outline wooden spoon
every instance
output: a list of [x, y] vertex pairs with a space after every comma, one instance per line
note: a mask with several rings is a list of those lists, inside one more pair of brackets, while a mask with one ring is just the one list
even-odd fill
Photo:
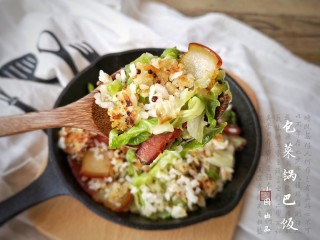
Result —
[[106, 109], [99, 107], [95, 102], [94, 95], [96, 91], [93, 92], [80, 99], [77, 101], [65, 106], [50, 110], [19, 115], [0, 117], [0, 136], [6, 136], [35, 130], [51, 128], [69, 127], [82, 128], [101, 135], [108, 136], [111, 129], [111, 123]]

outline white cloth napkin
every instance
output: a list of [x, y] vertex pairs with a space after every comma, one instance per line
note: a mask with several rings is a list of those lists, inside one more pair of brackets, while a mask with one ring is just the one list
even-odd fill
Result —
[[[223, 67], [243, 79], [255, 92], [260, 106], [259, 116], [262, 128], [264, 141], [262, 154], [258, 170], [246, 193], [244, 207], [234, 239], [317, 239], [320, 210], [320, 192], [316, 190], [320, 169], [316, 159], [320, 152], [316, 146], [320, 141], [318, 132], [320, 123], [319, 108], [320, 68], [298, 58], [276, 42], [253, 29], [223, 14], [213, 13], [198, 17], [187, 17], [166, 6], [154, 3], [135, 1], [61, 1], [6, 0], [0, 2], [0, 86], [6, 93], [39, 110], [51, 108], [62, 89], [73, 77], [99, 55], [136, 48], [155, 47], [171, 47], [175, 46], [185, 51], [189, 42], [198, 42], [208, 46], [217, 51], [223, 59]], [[0, 139], [0, 200], [7, 198], [31, 182], [47, 154], [47, 137], [41, 130]], [[42, 235], [33, 229], [26, 216], [22, 214], [8, 223], [0, 229], [0, 239], [46, 239]], [[0, 105], [0, 116], [23, 113], [21, 109], [4, 101], [1, 94]], [[268, 187], [272, 190], [271, 206], [265, 205], [259, 199], [259, 193]], [[297, 175], [296, 180], [282, 178], [284, 170], [293, 170]], [[286, 133], [283, 127], [287, 120], [293, 123], [290, 129], [296, 128], [296, 132]], [[286, 202], [297, 202], [294, 206], [283, 205], [283, 196], [291, 193], [291, 198]], [[290, 143], [293, 157], [287, 158], [285, 145]], [[15, 173], [27, 169], [20, 180]], [[266, 213], [270, 213], [270, 218], [265, 218]], [[267, 225], [271, 232], [265, 232]], [[299, 230], [288, 229], [290, 226]]]

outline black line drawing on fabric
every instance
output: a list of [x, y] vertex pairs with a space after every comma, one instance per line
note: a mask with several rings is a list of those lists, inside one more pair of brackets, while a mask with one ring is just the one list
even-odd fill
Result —
[[15, 78], [27, 80], [32, 80], [37, 82], [41, 82], [48, 83], [56, 82], [57, 80], [56, 78], [48, 80], [44, 79], [37, 78], [34, 74], [38, 61], [35, 55], [31, 53], [29, 53], [17, 58], [16, 58], [10, 61], [3, 65], [0, 69], [0, 76], [2, 77], [11, 78]]
[[16, 97], [12, 97], [9, 95], [0, 87], [0, 100], [7, 102], [10, 106], [11, 105], [15, 106], [27, 113], [29, 112], [33, 112], [37, 111], [37, 110], [29, 105], [28, 105], [24, 103]]
[[81, 42], [83, 43], [69, 44], [69, 46], [77, 50], [87, 61], [92, 62], [99, 57], [99, 54], [95, 51], [93, 47], [86, 42]]
[[[26, 113], [32, 112], [36, 112], [38, 110], [23, 102], [16, 97], [13, 97], [8, 94], [0, 87], [0, 100], [1, 100], [8, 103], [9, 105], [18, 107], [20, 109]], [[47, 134], [47, 130], [44, 129], [43, 131]]]
[[[53, 54], [61, 58], [68, 64], [72, 71], [74, 75], [78, 72], [78, 70], [69, 52], [64, 48], [59, 40], [51, 31], [45, 30], [40, 33], [40, 34], [37, 45], [37, 48], [39, 52], [45, 52]], [[56, 51], [54, 48], [54, 46], [52, 49], [41, 47], [41, 43], [42, 39], [46, 38], [47, 37], [52, 38], [49, 40], [52, 40], [56, 45], [57, 43], [58, 48]]]
[[[14, 59], [6, 63], [0, 67], [0, 76], [7, 78], [15, 78], [25, 80], [30, 80], [38, 82], [47, 83], [54, 83], [58, 81], [57, 77], [50, 79], [42, 79], [35, 76], [35, 72], [39, 65], [38, 59], [34, 53], [28, 53], [20, 57]], [[41, 53], [47, 53], [52, 54], [56, 56], [65, 61], [65, 62], [70, 68], [73, 74], [76, 75], [79, 71], [71, 55], [67, 50], [61, 43], [57, 36], [51, 31], [47, 30], [43, 30], [40, 34], [37, 43], [37, 49], [41, 55]], [[91, 63], [100, 56], [95, 50], [89, 43], [83, 41], [78, 43], [72, 44], [67, 45], [76, 50], [84, 58]]]

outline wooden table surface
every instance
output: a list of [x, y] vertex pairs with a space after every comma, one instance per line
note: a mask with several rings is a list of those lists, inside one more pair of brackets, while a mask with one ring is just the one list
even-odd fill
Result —
[[186, 0], [154, 0], [152, 1], [162, 2], [170, 6], [175, 8], [184, 14], [190, 16], [196, 16], [211, 12], [221, 12], [238, 19], [243, 22], [264, 33], [279, 42], [294, 53], [304, 59], [315, 64], [320, 65], [320, 0], [278, 0], [274, 1], [270, 0]]

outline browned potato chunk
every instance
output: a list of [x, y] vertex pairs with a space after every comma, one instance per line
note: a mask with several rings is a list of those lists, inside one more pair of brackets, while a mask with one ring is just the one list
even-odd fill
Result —
[[112, 176], [113, 174], [113, 170], [111, 162], [111, 159], [109, 159], [105, 151], [97, 156], [95, 156], [94, 152], [90, 151], [88, 151], [82, 160], [82, 163], [80, 173], [82, 175], [90, 177], [105, 177]]

